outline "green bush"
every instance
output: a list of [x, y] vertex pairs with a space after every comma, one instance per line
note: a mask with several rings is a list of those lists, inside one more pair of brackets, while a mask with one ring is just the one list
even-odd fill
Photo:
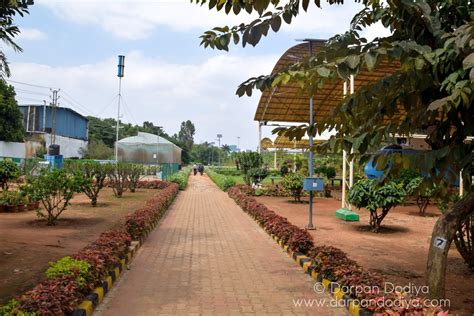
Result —
[[106, 165], [97, 162], [85, 160], [86, 161], [70, 161], [64, 168], [72, 174], [78, 175], [80, 179], [79, 184], [79, 191], [85, 193], [87, 197], [91, 200], [91, 205], [95, 207], [97, 204], [99, 193], [105, 185], [105, 181], [107, 176], [109, 167]]
[[178, 184], [180, 190], [184, 190], [186, 188], [191, 170], [192, 169], [189, 165], [188, 167], [184, 167], [178, 172], [171, 175], [168, 179], [168, 181], [174, 183]]
[[241, 152], [238, 156], [245, 183], [250, 186], [252, 178], [248, 175], [249, 170], [254, 168], [258, 168], [262, 167], [263, 163], [263, 160], [262, 155], [256, 152]]
[[206, 172], [207, 174], [211, 179], [221, 190], [226, 191], [231, 187], [235, 185], [236, 185], [236, 181], [233, 178], [217, 173], [213, 170], [207, 169]]
[[67, 207], [75, 192], [79, 192], [80, 185], [83, 180], [82, 176], [78, 175], [73, 176], [62, 170], [57, 169], [53, 169], [50, 171], [43, 169], [38, 177], [30, 177], [27, 184], [31, 188], [31, 192], [41, 201], [45, 209], [46, 215], [40, 208], [36, 213], [40, 217], [46, 218], [48, 225], [55, 225], [58, 218]]
[[406, 182], [403, 181], [399, 182], [392, 181], [385, 183], [379, 183], [378, 180], [373, 180], [365, 179], [357, 181], [350, 189], [348, 198], [350, 203], [359, 209], [364, 208], [370, 212], [370, 225], [373, 231], [377, 233], [380, 228], [381, 223], [391, 209], [396, 206], [404, 202], [406, 198], [412, 194], [420, 184], [422, 179], [419, 176]]
[[248, 170], [247, 176], [252, 179], [252, 183], [257, 184], [261, 183], [265, 177], [266, 178], [268, 175], [268, 169], [266, 168], [252, 168]]
[[12, 161], [8, 160], [1, 160], [0, 163], [0, 187], [1, 187], [3, 191], [7, 191], [9, 182], [14, 180], [18, 178], [20, 175], [20, 170], [17, 164]]
[[20, 309], [20, 304], [17, 300], [13, 299], [12, 299], [5, 305], [0, 307], [0, 316], [13, 316], [11, 315], [20, 316], [37, 316], [40, 315], [36, 312], [25, 312], [21, 310]]
[[301, 201], [301, 194], [303, 189], [303, 185], [304, 177], [302, 174], [298, 173], [289, 173], [283, 178], [282, 183], [283, 187], [287, 190], [291, 192], [296, 202], [297, 201]]
[[46, 275], [48, 279], [51, 279], [62, 276], [67, 275], [73, 276], [76, 272], [77, 276], [77, 280], [78, 285], [82, 287], [86, 286], [88, 282], [89, 274], [90, 264], [85, 261], [81, 260], [75, 260], [68, 256], [67, 256], [53, 263], [51, 262], [49, 263], [50, 267], [46, 270]]

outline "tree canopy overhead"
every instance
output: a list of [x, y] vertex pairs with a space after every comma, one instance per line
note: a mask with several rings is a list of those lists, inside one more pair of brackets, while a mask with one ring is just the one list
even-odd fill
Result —
[[[17, 44], [15, 43], [14, 39], [20, 32], [18, 26], [14, 24], [14, 18], [17, 14], [22, 17], [28, 13], [28, 6], [33, 4], [33, 0], [0, 0], [0, 40], [6, 45], [12, 48], [14, 51], [21, 52], [22, 48]], [[8, 64], [7, 58], [2, 48], [0, 51], [0, 77], [2, 78], [10, 76], [10, 70]]]
[[[296, 81], [304, 94], [315, 95], [330, 80], [347, 80], [364, 69], [373, 70], [383, 61], [397, 62], [400, 66], [393, 73], [360, 88], [336, 105], [331, 115], [311, 126], [305, 125], [275, 130], [281, 135], [286, 135], [292, 138], [301, 138], [306, 133], [315, 135], [317, 131], [334, 130], [336, 135], [317, 149], [325, 151], [343, 148], [361, 156], [368, 155], [395, 135], [410, 135], [421, 130], [427, 134], [426, 140], [433, 150], [424, 156], [411, 156], [408, 162], [420, 166], [432, 175], [431, 179], [442, 182], [443, 172], [438, 172], [449, 167], [456, 172], [470, 169], [471, 164], [472, 142], [466, 142], [466, 137], [474, 135], [474, 110], [472, 106], [474, 96], [474, 3], [467, 0], [417, 0], [361, 0], [362, 10], [353, 16], [349, 29], [345, 33], [335, 35], [315, 54], [286, 67], [275, 73], [251, 78], [241, 84], [237, 90], [238, 96], [251, 95], [254, 89], [264, 90]], [[227, 51], [232, 44], [255, 45], [264, 37], [279, 30], [283, 23], [289, 24], [311, 5], [321, 8], [321, 0], [299, 0], [190, 0], [201, 5], [208, 5], [210, 10], [222, 11], [227, 14], [258, 13], [258, 18], [249, 23], [232, 26], [220, 26], [206, 32], [201, 37], [201, 45]], [[445, 237], [449, 245], [460, 223], [474, 208], [474, 194], [470, 190], [463, 200], [439, 219], [433, 231], [433, 237]], [[435, 249], [432, 244], [427, 267], [428, 281], [432, 298], [444, 296], [444, 276], [448, 246], [444, 249]], [[380, 22], [391, 31], [390, 35], [368, 40], [361, 35], [364, 29]], [[329, 5], [339, 5], [344, 1], [328, 0]]]

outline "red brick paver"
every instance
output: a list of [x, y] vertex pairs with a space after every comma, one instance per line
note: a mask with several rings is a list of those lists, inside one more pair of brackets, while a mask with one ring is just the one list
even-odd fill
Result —
[[181, 192], [163, 220], [142, 246], [132, 264], [131, 270], [125, 273], [103, 302], [98, 308], [96, 313], [102, 315], [181, 315], [252, 314], [277, 314], [346, 315], [344, 308], [324, 307], [295, 307], [294, 300], [300, 299], [321, 299], [330, 304], [329, 295], [315, 293], [312, 280], [287, 256], [275, 242], [223, 192], [218, 189], [206, 176], [191, 176], [188, 188]]

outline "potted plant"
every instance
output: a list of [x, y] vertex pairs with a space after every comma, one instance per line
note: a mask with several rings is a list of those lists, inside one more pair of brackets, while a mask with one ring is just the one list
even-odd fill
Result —
[[27, 200], [26, 198], [21, 192], [17, 191], [13, 193], [17, 194], [16, 195], [17, 207], [16, 211], [19, 212], [25, 211], [26, 209]]
[[6, 212], [16, 212], [17, 210], [18, 199], [17, 198], [16, 192], [5, 192], [6, 198], [6, 204], [5, 208]]
[[0, 197], [0, 213], [4, 212], [6, 211], [6, 207], [7, 201], [6, 192], [3, 192], [1, 196]]
[[32, 187], [30, 183], [21, 187], [21, 190], [23, 194], [27, 199], [27, 209], [30, 210], [35, 210], [39, 208], [39, 203], [40, 198], [36, 192], [35, 192]]

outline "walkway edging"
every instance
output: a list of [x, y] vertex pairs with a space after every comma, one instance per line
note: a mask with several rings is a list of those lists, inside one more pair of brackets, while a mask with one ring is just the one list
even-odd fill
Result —
[[323, 278], [314, 268], [311, 263], [311, 259], [302, 253], [294, 252], [275, 235], [269, 232], [262, 224], [258, 223], [257, 218], [250, 215], [248, 216], [255, 220], [260, 227], [282, 247], [284, 251], [303, 269], [304, 273], [309, 275], [314, 280], [324, 286], [325, 291], [335, 299], [344, 301], [344, 307], [347, 309], [351, 316], [374, 316], [373, 312], [360, 308], [355, 299], [350, 298], [344, 291], [342, 291], [340, 286], [337, 282], [333, 282], [328, 279]]
[[120, 265], [109, 271], [105, 280], [102, 280], [102, 285], [95, 288], [78, 306], [73, 312], [71, 316], [92, 316], [93, 312], [102, 301], [121, 275], [123, 271], [132, 260], [149, 235], [156, 227], [168, 209], [169, 206], [159, 219], [155, 221], [150, 229], [146, 231], [144, 235], [140, 240], [132, 241], [127, 254], [126, 257], [121, 259]]

